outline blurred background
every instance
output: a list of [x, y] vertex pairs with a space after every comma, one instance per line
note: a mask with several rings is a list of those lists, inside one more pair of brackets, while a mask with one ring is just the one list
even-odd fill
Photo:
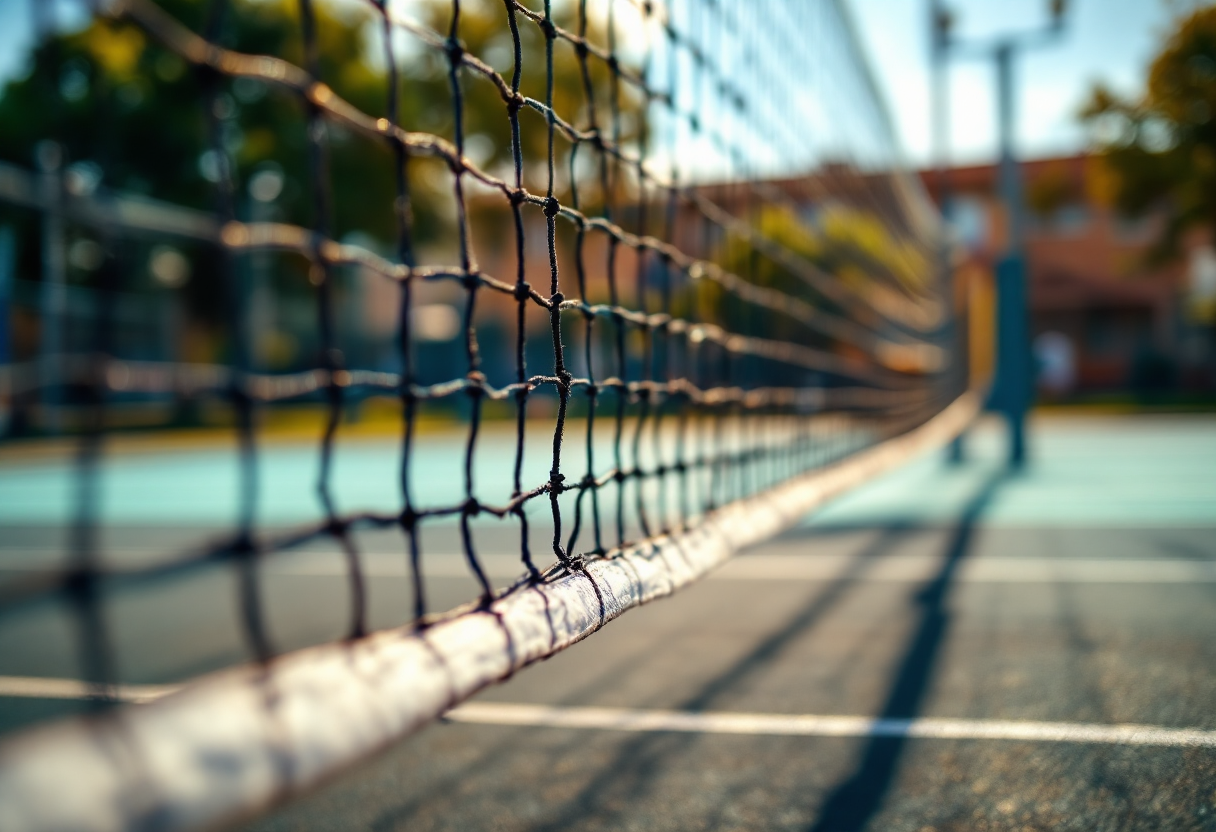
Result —
[[[900, 125], [900, 133], [937, 204], [943, 208], [968, 259], [994, 264], [1011, 248], [1009, 196], [1003, 193], [996, 149], [1002, 142], [999, 50], [1010, 46], [1009, 147], [1022, 164], [1016, 232], [1025, 262], [1030, 333], [1039, 403], [1210, 404], [1215, 386], [1216, 277], [1212, 242], [1214, 207], [1207, 184], [1213, 149], [1211, 52], [1216, 13], [1207, 2], [1158, 2], [931, 3], [930, 62], [911, 60], [909, 40], [895, 34], [923, 21], [924, 3], [858, 2], [858, 13]], [[889, 14], [901, 25], [880, 25], [879, 14]]]
[[[803, 149], [738, 158], [714, 152], [712, 124], [670, 140], [685, 157], [685, 176], [695, 182], [698, 170], [778, 183], [809, 220], [794, 231], [823, 230], [822, 178], [839, 194], [843, 172], [856, 177], [901, 165], [918, 174], [926, 192], [947, 215], [963, 269], [993, 270], [1012, 250], [1023, 256], [1032, 370], [1038, 403], [1208, 407], [1216, 395], [1216, 187], [1216, 130], [1209, 112], [1216, 106], [1216, 12], [1202, 2], [1154, 0], [995, 3], [984, 0], [859, 0], [851, 4], [858, 39], [894, 119], [894, 145], [849, 146], [849, 137], [887, 136], [867, 123], [886, 116], [855, 105], [830, 107]], [[227, 298], [206, 276], [215, 270], [213, 193], [220, 174], [195, 75], [174, 55], [129, 29], [94, 21], [82, 2], [6, 0], [0, 12], [0, 362], [0, 431], [11, 438], [73, 430], [74, 391], [33, 380], [71, 371], [46, 361], [88, 352], [106, 243], [68, 215], [106, 192], [127, 213], [160, 216], [174, 236], [152, 234], [122, 243], [125, 281], [112, 302], [118, 327], [112, 354], [138, 361], [222, 364], [232, 358], [225, 306], [245, 305], [250, 369], [280, 373], [316, 365], [320, 335], [304, 257], [262, 250], [242, 262], [247, 297]], [[294, 102], [247, 78], [222, 94], [217, 129], [236, 166], [236, 220], [307, 225], [310, 215], [304, 114]], [[332, 128], [333, 238], [391, 257], [394, 237], [389, 151]], [[340, 94], [368, 112], [378, 112], [385, 86], [383, 58], [373, 46], [376, 22], [364, 3], [321, 3], [321, 59]], [[395, 288], [387, 281], [361, 279], [358, 267], [337, 269], [334, 286], [345, 365], [384, 370], [397, 368]], [[456, 377], [464, 371], [459, 287], [424, 286], [413, 315], [420, 384]], [[411, 181], [418, 252], [423, 261], [453, 260], [450, 178], [436, 160], [417, 160]], [[401, 118], [423, 131], [451, 132], [448, 86], [444, 62], [402, 37], [409, 88]], [[252, 0], [236, 4], [230, 37], [238, 50], [290, 55], [300, 48], [293, 3]], [[190, 396], [115, 395], [110, 411], [112, 428], [226, 423], [223, 412]], [[510, 143], [492, 87], [471, 87], [466, 154], [485, 169], [510, 179]], [[1009, 149], [1022, 166], [1014, 232], [1000, 173], [999, 88], [990, 52], [1004, 42], [1013, 45]], [[510, 274], [515, 256], [504, 205], [473, 194], [481, 262], [489, 273]], [[479, 327], [488, 377], [502, 384], [512, 376], [513, 306], [492, 303]], [[511, 65], [509, 44], [490, 6], [470, 5], [461, 32], [469, 48], [502, 72]], [[642, 105], [625, 90], [622, 137], [662, 157], [662, 125], [637, 118]], [[584, 87], [572, 52], [558, 54], [556, 101], [578, 107]], [[834, 226], [848, 245], [878, 226], [859, 213], [836, 210]], [[188, 23], [201, 25], [204, 4], [166, 0], [164, 8]], [[422, 24], [442, 30], [446, 6], [423, 2], [413, 8]], [[543, 152], [544, 130], [524, 120], [527, 155]], [[901, 260], [900, 241], [877, 241], [871, 253], [890, 262]], [[529, 364], [544, 367], [551, 348], [540, 338], [529, 340]], [[850, 89], [838, 75], [814, 94], [829, 103]], [[788, 217], [770, 216], [761, 221], [769, 235], [788, 236]], [[1055, 42], [1019, 44], [1018, 36], [1057, 27]], [[535, 63], [524, 72], [523, 89], [538, 94], [544, 81]], [[544, 270], [546, 251], [529, 243], [529, 270]], [[601, 66], [591, 81], [606, 102], [610, 80]], [[818, 251], [812, 260], [840, 269], [840, 253]], [[540, 216], [529, 218], [528, 241], [543, 241]], [[727, 132], [749, 122], [726, 113], [717, 125]], [[924, 252], [900, 266], [924, 270]], [[848, 158], [849, 165], [831, 173], [831, 161]], [[732, 151], [754, 138], [736, 134]]]
[[[400, 288], [374, 272], [400, 259], [392, 150], [336, 121], [327, 124], [328, 156], [322, 175], [310, 172], [307, 115], [296, 94], [249, 77], [225, 80], [208, 114], [201, 73], [135, 27], [91, 17], [85, 3], [6, 1], [0, 102], [0, 396], [4, 434], [16, 437], [78, 430], [83, 417], [85, 360], [104, 329], [107, 353], [149, 371], [186, 366], [221, 377], [227, 365], [268, 374], [302, 373], [323, 365], [396, 373], [402, 368]], [[643, 158], [652, 174], [695, 190], [881, 309], [937, 291], [935, 220], [901, 150], [845, 6], [778, 7], [792, 25], [774, 27], [764, 15], [745, 16], [717, 48], [719, 67], [690, 57], [711, 18], [695, 3], [672, 5], [670, 37], [645, 3], [557, 3], [554, 20], [610, 47], [635, 76], [670, 84], [679, 109], [645, 105], [635, 85], [618, 83], [601, 55], [587, 63], [564, 41], [554, 53], [554, 109]], [[552, 188], [562, 204], [613, 219], [635, 234], [653, 234], [766, 288], [796, 293], [821, 314], [841, 314], [840, 298], [817, 291], [735, 232], [706, 223], [689, 202], [678, 205], [627, 165], [557, 131]], [[607, 241], [559, 222], [555, 247], [567, 292], [595, 304], [621, 300], [639, 310], [660, 308], [747, 334], [787, 337], [797, 329], [800, 343], [860, 360], [857, 346], [742, 310], [712, 281], [677, 283], [668, 264]], [[386, 115], [387, 71], [374, 7], [358, 0], [317, 3], [320, 74], [337, 94], [373, 118]], [[417, 131], [456, 140], [447, 60], [433, 42], [450, 23], [449, 3], [394, 3], [409, 25], [393, 32], [403, 83], [399, 121]], [[467, 81], [463, 101], [465, 158], [484, 173], [543, 195], [549, 187], [545, 120], [526, 106], [520, 117], [522, 165], [513, 170], [510, 126], [495, 84]], [[465, 190], [471, 250], [482, 272], [509, 284], [518, 266], [533, 286], [548, 286], [550, 264], [542, 210], [524, 205], [521, 250], [503, 194], [469, 176]], [[108, 378], [107, 428], [229, 424], [222, 384], [168, 377], [122, 384]], [[417, 384], [462, 378], [469, 369], [464, 336], [465, 288], [457, 280], [417, 281], [408, 331]], [[439, 157], [412, 156], [408, 172], [410, 256], [416, 264], [451, 270], [465, 255], [451, 172]], [[298, 4], [276, 0], [236, 0], [221, 27], [237, 51], [303, 60]], [[517, 303], [508, 296], [482, 291], [474, 317], [482, 373], [497, 388], [516, 380]], [[459, 34], [465, 48], [494, 72], [511, 74], [512, 43], [497, 2], [462, 7]], [[630, 336], [616, 364], [611, 327], [601, 326], [589, 351], [570, 351], [571, 371], [586, 376], [589, 360], [625, 379], [650, 373], [644, 338]], [[328, 325], [318, 324], [318, 277], [310, 272], [309, 230], [325, 225], [327, 238], [355, 256], [326, 271]], [[833, 39], [834, 50], [796, 56], [801, 72], [757, 47], [800, 24]], [[533, 24], [522, 29], [521, 94], [546, 100], [542, 39]], [[553, 351], [543, 310], [528, 305], [525, 362], [537, 374], [553, 371]], [[943, 370], [941, 352], [899, 349], [904, 334], [888, 325], [888, 366], [921, 374]], [[349, 420], [399, 418], [399, 404], [381, 391], [346, 395]], [[274, 241], [224, 238], [238, 275], [227, 280], [219, 238], [226, 220], [264, 228]], [[168, 0], [159, 6], [196, 32], [208, 26], [209, 3]], [[320, 389], [274, 402], [262, 415], [269, 424], [324, 398]], [[790, 381], [789, 368], [758, 362], [749, 366], [749, 386]], [[833, 387], [846, 378], [813, 371], [792, 383]], [[556, 397], [539, 388], [530, 415], [553, 413]], [[510, 402], [488, 402], [489, 417], [514, 413]], [[124, 233], [105, 240], [107, 213]], [[611, 247], [618, 273], [609, 276], [604, 257]], [[673, 39], [684, 25], [693, 26], [688, 44]], [[121, 276], [106, 284], [107, 257]], [[215, 208], [231, 182], [230, 208]], [[585, 322], [571, 318], [571, 338]]]

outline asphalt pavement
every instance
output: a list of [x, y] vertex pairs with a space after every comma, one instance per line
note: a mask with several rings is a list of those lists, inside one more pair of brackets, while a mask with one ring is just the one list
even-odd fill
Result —
[[[315, 792], [250, 823], [249, 830], [409, 829], [580, 830], [1216, 830], [1216, 448], [1216, 418], [1162, 417], [1040, 417], [1032, 462], [1023, 472], [1000, 465], [1000, 430], [990, 423], [975, 433], [962, 467], [929, 456], [847, 497], [779, 538], [757, 547], [675, 597], [633, 611], [581, 644], [476, 697], [471, 708], [406, 739]], [[247, 656], [231, 570], [216, 569], [115, 603], [110, 620], [122, 681], [148, 684], [178, 681]], [[272, 636], [283, 650], [343, 634], [350, 596], [340, 557], [322, 546], [283, 559], [267, 570], [264, 591]], [[48, 604], [0, 625], [0, 677], [39, 678], [80, 675], [71, 616]], [[365, 538], [375, 625], [398, 624], [411, 604], [400, 543], [387, 534]], [[175, 524], [118, 522], [107, 533], [113, 548], [136, 560], [209, 530], [204, 518], [183, 515]], [[435, 609], [467, 599], [474, 585], [463, 571], [453, 530], [435, 532], [428, 585]], [[7, 520], [3, 561], [13, 575], [52, 552], [55, 524]], [[0, 696], [0, 731], [82, 708], [73, 700]], [[488, 570], [501, 582], [517, 571], [511, 538], [488, 531], [482, 535]]]

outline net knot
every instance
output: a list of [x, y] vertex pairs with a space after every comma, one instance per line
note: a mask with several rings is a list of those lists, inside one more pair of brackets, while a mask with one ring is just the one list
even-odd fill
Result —
[[419, 518], [417, 512], [410, 506], [406, 506], [399, 515], [399, 523], [403, 529], [408, 532], [412, 532], [415, 528]]
[[549, 302], [551, 308], [556, 308], [566, 300], [562, 292], [556, 292], [550, 296]]
[[589, 51], [588, 45], [584, 39], [575, 40], [574, 46], [576, 53], [580, 59], [585, 59], [588, 57]]
[[[91, 592], [94, 585], [99, 579], [99, 574], [96, 568], [87, 565], [71, 568], [64, 577], [63, 585], [70, 594], [80, 596]], [[231, 550], [239, 554], [246, 554], [234, 545]]]
[[464, 503], [462, 507], [462, 514], [467, 517], [474, 517], [478, 515], [482, 512], [483, 508], [475, 497], [469, 497]]
[[473, 371], [468, 373], [466, 377], [468, 384], [466, 389], [469, 396], [475, 399], [481, 397], [485, 392], [485, 384], [486, 378], [484, 374], [478, 371]]
[[511, 205], [516, 206], [523, 204], [527, 199], [527, 195], [525, 189], [520, 188], [509, 191], [508, 198]]
[[546, 38], [551, 40], [557, 38], [557, 28], [550, 18], [545, 18], [538, 24], [540, 29], [544, 34]]
[[450, 38], [445, 42], [444, 50], [452, 64], [456, 64], [461, 62], [465, 51], [461, 43], [454, 38]]
[[506, 105], [509, 116], [515, 116], [523, 107], [525, 103], [524, 96], [515, 90], [507, 101]]
[[244, 408], [252, 405], [252, 397], [247, 385], [248, 383], [243, 374], [234, 374], [228, 387], [228, 393], [234, 405], [238, 408]]
[[531, 287], [529, 283], [525, 281], [521, 281], [515, 284], [513, 295], [516, 301], [526, 301], [530, 296]]
[[561, 207], [559, 201], [554, 197], [550, 196], [545, 199], [543, 209], [545, 216], [551, 219], [557, 216]]
[[593, 400], [598, 396], [599, 390], [598, 385], [593, 382], [589, 382], [585, 387], [586, 393], [589, 399]]

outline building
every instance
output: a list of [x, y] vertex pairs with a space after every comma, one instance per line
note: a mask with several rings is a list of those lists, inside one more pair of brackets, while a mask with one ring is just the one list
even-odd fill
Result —
[[[1118, 392], [1142, 393], [1216, 390], [1211, 322], [1194, 313], [1216, 265], [1210, 242], [1200, 234], [1188, 239], [1183, 259], [1162, 265], [1150, 265], [1147, 256], [1162, 227], [1163, 217], [1157, 213], [1138, 218], [1124, 218], [1102, 202], [1096, 160], [1084, 155], [1031, 161], [1023, 164], [1024, 193], [1027, 206], [1025, 241], [1032, 336], [1039, 367], [1040, 391], [1048, 397]], [[998, 166], [987, 164], [921, 174], [927, 190], [940, 205], [945, 193], [960, 241], [971, 257], [993, 265], [1006, 249], [1008, 222], [998, 194]]]

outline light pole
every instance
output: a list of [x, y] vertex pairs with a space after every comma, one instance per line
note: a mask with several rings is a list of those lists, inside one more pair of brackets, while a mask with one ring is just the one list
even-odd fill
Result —
[[[940, 0], [930, 0], [931, 150], [934, 183], [936, 187], [941, 214], [948, 228], [952, 218], [952, 199], [949, 169], [949, 91], [946, 55], [946, 38], [950, 28], [950, 13], [941, 5]], [[954, 274], [954, 241], [951, 234], [943, 234], [939, 244], [938, 265], [942, 285], [946, 287], [952, 303], [956, 296]], [[967, 361], [966, 334], [956, 318], [947, 336], [957, 358], [956, 367], [964, 385], [970, 374], [970, 369]], [[958, 434], [948, 448], [948, 461], [953, 464], [960, 464], [964, 457], [964, 434]]]
[[40, 374], [43, 427], [48, 433], [58, 434], [62, 429], [61, 406], [63, 402], [62, 379], [64, 344], [64, 319], [67, 301], [66, 268], [64, 245], [62, 154], [60, 144], [44, 140], [37, 146], [36, 161], [41, 172], [43, 207], [41, 236], [42, 250], [42, 283], [40, 289]]
[[953, 57], [992, 60], [996, 68], [999, 142], [999, 188], [1007, 219], [1006, 247], [996, 267], [998, 320], [997, 325], [997, 360], [991, 406], [1005, 414], [1010, 430], [1010, 464], [1021, 465], [1026, 456], [1025, 416], [1032, 399], [1033, 381], [1031, 367], [1024, 239], [1024, 212], [1020, 168], [1014, 153], [1016, 129], [1014, 62], [1019, 50], [1046, 45], [1057, 41], [1064, 31], [1065, 0], [1050, 0], [1050, 24], [1041, 29], [1004, 35], [985, 41], [964, 42], [952, 34], [952, 17], [940, 0], [930, 0], [935, 111], [934, 126], [939, 152], [943, 154], [946, 143], [945, 90], [946, 62]]

